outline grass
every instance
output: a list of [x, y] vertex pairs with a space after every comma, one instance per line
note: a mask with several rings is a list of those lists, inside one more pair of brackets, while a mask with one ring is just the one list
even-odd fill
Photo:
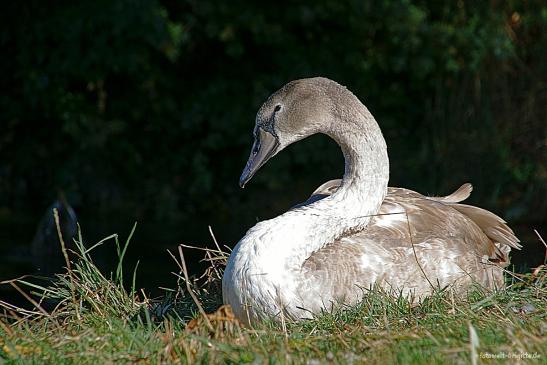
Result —
[[[0, 301], [4, 313], [0, 320], [0, 364], [92, 364], [253, 363], [352, 364], [421, 363], [434, 364], [457, 363], [546, 363], [547, 357], [546, 330], [547, 268], [543, 265], [527, 275], [512, 275], [507, 278], [512, 282], [507, 290], [491, 293], [475, 288], [465, 300], [455, 301], [449, 292], [440, 292], [416, 306], [411, 305], [405, 298], [389, 296], [377, 288], [367, 294], [358, 306], [320, 315], [313, 320], [281, 326], [274, 323], [264, 323], [255, 328], [245, 328], [235, 320], [229, 308], [221, 307], [220, 282], [223, 264], [227, 256], [221, 249], [205, 251], [211, 268], [200, 278], [191, 279], [187, 276], [182, 248], [173, 257], [180, 267], [179, 286], [168, 293], [162, 301], [153, 301], [135, 290], [134, 275], [130, 286], [123, 282], [123, 258], [133, 231], [126, 242], [121, 244], [117, 235], [110, 236], [86, 249], [80, 236], [76, 241], [78, 252], [72, 255], [72, 260], [66, 255], [68, 269], [47, 287], [36, 285], [23, 278], [5, 282], [24, 293], [33, 292], [29, 299], [34, 302], [34, 309], [28, 310]], [[89, 254], [93, 248], [112, 241], [118, 249], [119, 264], [115, 272], [105, 276], [95, 266]], [[45, 311], [46, 305], [54, 309]]]

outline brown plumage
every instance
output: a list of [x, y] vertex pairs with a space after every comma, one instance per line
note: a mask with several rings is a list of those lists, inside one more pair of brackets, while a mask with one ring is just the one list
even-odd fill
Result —
[[[373, 281], [387, 289], [402, 290], [403, 294], [411, 296], [415, 294], [419, 297], [433, 289], [443, 289], [451, 284], [456, 291], [465, 292], [471, 283], [476, 282], [491, 289], [504, 287], [503, 271], [499, 268], [508, 265], [510, 248], [520, 249], [519, 240], [501, 218], [484, 209], [459, 203], [468, 198], [472, 190], [472, 184], [466, 183], [450, 195], [441, 197], [428, 197], [407, 189], [390, 187], [378, 213], [363, 230], [342, 237], [312, 254], [301, 266], [316, 280], [323, 283], [322, 292], [331, 290], [333, 299], [343, 302], [347, 301], [347, 290], [341, 284], [359, 277], [363, 270], [362, 261], [353, 258], [368, 257], [370, 264], [367, 268], [367, 276], [354, 284], [358, 287], [368, 289]], [[314, 191], [309, 201], [316, 201], [336, 192], [342, 180], [330, 180]], [[456, 265], [469, 273], [468, 277], [461, 277], [455, 281], [450, 275], [446, 275], [446, 265]], [[332, 262], [342, 266], [334, 270], [329, 267]]]

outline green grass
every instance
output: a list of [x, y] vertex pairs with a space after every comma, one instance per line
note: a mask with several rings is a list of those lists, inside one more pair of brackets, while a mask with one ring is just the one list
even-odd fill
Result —
[[[531, 274], [507, 277], [512, 283], [507, 290], [494, 293], [483, 292], [478, 288], [469, 293], [467, 299], [454, 301], [449, 292], [437, 294], [418, 305], [411, 305], [406, 299], [393, 297], [373, 289], [358, 306], [319, 316], [313, 320], [281, 326], [273, 323], [265, 323], [253, 329], [241, 327], [226, 311], [208, 315], [206, 320], [199, 310], [210, 313], [221, 305], [219, 282], [225, 253], [208, 251], [206, 255], [212, 266], [204, 277], [188, 282], [198, 303], [187, 293], [183, 255], [173, 256], [181, 268], [180, 286], [160, 302], [153, 302], [135, 290], [134, 279], [130, 286], [123, 282], [123, 256], [129, 240], [123, 245], [114, 234], [98, 244], [113, 240], [117, 246], [120, 264], [115, 273], [105, 276], [94, 265], [80, 238], [77, 242], [79, 253], [72, 261], [69, 269], [47, 288], [38, 286], [23, 279], [3, 284], [40, 294], [42, 299], [35, 309], [29, 311], [2, 303], [4, 314], [0, 319], [0, 364], [106, 364], [117, 363], [160, 364], [183, 363], [251, 363], [358, 364], [419, 363], [434, 364], [457, 363], [518, 363], [517, 356], [525, 357], [520, 362], [547, 363], [546, 330], [547, 269], [543, 266]], [[47, 312], [42, 307], [45, 302], [58, 304], [54, 310]], [[500, 359], [488, 359], [488, 355], [507, 356]]]

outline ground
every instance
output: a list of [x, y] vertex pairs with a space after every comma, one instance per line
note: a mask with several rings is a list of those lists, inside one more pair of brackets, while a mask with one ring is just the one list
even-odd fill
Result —
[[419, 363], [435, 364], [456, 363], [491, 364], [547, 363], [546, 320], [547, 269], [544, 265], [527, 274], [507, 273], [508, 289], [490, 293], [476, 287], [465, 299], [456, 300], [448, 291], [438, 293], [417, 305], [411, 305], [405, 298], [392, 296], [375, 289], [369, 292], [358, 306], [320, 315], [315, 319], [297, 323], [264, 323], [254, 328], [245, 328], [234, 318], [229, 307], [221, 306], [219, 283], [225, 253], [208, 250], [206, 258], [212, 265], [201, 279], [187, 279], [182, 251], [173, 256], [181, 268], [180, 286], [160, 301], [153, 301], [135, 290], [135, 281], [129, 288], [123, 281], [122, 261], [126, 246], [120, 245], [117, 236], [111, 236], [118, 248], [120, 263], [115, 273], [105, 276], [96, 267], [82, 245], [78, 260], [74, 259], [67, 271], [46, 287], [21, 279], [2, 283], [18, 288], [25, 293], [42, 293], [43, 300], [38, 302], [29, 295], [35, 309], [23, 309], [0, 301], [5, 313], [0, 319], [0, 364], [107, 364], [240, 363], [354, 364]]

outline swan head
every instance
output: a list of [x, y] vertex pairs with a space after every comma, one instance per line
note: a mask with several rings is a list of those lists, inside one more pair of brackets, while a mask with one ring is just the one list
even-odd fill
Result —
[[333, 119], [333, 95], [339, 94], [341, 90], [348, 90], [335, 82], [325, 78], [317, 77], [292, 81], [287, 84], [270, 96], [258, 111], [253, 132], [254, 141], [250, 156], [240, 178], [239, 184], [242, 188], [266, 162], [286, 147], [291, 144], [316, 133], [324, 133], [329, 134], [330, 124]]

